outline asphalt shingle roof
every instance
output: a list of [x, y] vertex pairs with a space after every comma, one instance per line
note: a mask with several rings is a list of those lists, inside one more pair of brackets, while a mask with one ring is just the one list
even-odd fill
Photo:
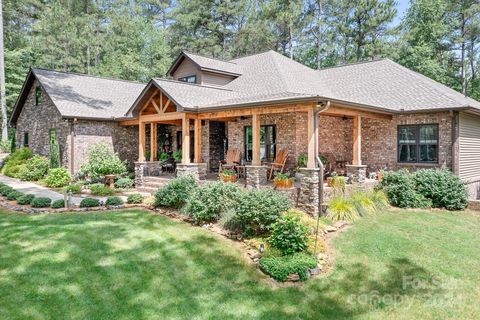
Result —
[[208, 69], [213, 70], [220, 71], [237, 75], [242, 75], [242, 68], [233, 61], [227, 61], [219, 60], [202, 56], [187, 52], [182, 53], [189, 58], [195, 63], [202, 69]]
[[32, 69], [32, 71], [39, 81], [62, 115], [66, 117], [105, 119], [119, 118], [123, 117], [146, 85], [139, 83], [105, 78], [72, 73], [67, 73], [41, 69]]

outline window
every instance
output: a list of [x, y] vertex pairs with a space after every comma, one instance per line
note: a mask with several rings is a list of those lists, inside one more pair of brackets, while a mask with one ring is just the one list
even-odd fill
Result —
[[192, 76], [182, 77], [177, 80], [189, 83], [196, 83], [196, 77], [197, 79], [196, 75], [190, 75]]
[[42, 94], [41, 87], [39, 86], [38, 85], [35, 89], [35, 105], [38, 106], [41, 102], [41, 98]]
[[438, 124], [430, 124], [428, 125], [407, 125], [398, 127], [398, 162], [409, 163], [438, 163]]
[[29, 147], [29, 134], [28, 132], [24, 132], [23, 146], [25, 147]]
[[[265, 125], [260, 127], [260, 155], [262, 160], [270, 161], [274, 161], [276, 152], [276, 129], [275, 125]], [[252, 149], [253, 137], [252, 127], [247, 125], [244, 129], [244, 153], [246, 161], [251, 161], [252, 159], [253, 153]]]

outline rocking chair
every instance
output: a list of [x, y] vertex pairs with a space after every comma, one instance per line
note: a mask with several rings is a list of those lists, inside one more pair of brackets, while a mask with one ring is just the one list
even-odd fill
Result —
[[240, 164], [241, 154], [240, 150], [236, 149], [229, 149], [228, 151], [227, 149], [226, 159], [222, 161], [220, 161], [219, 166], [219, 173], [226, 169], [230, 169], [235, 170], [236, 166]]
[[263, 163], [267, 166], [270, 166], [269, 173], [269, 180], [273, 179], [274, 171], [278, 171], [281, 173], [283, 173], [288, 156], [288, 152], [286, 149], [282, 149], [277, 152], [276, 156], [275, 161], [270, 163], [269, 162]]

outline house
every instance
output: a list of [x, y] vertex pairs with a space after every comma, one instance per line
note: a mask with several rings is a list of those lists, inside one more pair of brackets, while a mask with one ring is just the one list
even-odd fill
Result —
[[[362, 183], [368, 173], [383, 169], [448, 168], [468, 183], [472, 198], [478, 198], [480, 185], [480, 103], [430, 79], [386, 59], [364, 62], [319, 70], [313, 70], [273, 51], [269, 51], [228, 61], [222, 61], [184, 52], [174, 61], [168, 73], [170, 79], [152, 79], [144, 86], [126, 82], [32, 69], [12, 115], [12, 122], [17, 128], [17, 143], [23, 143], [25, 132], [40, 127], [50, 128], [58, 124], [83, 123], [83, 134], [95, 134], [96, 128], [109, 126], [113, 147], [126, 157], [136, 157], [135, 170], [138, 184], [144, 183], [147, 176], [157, 174], [159, 152], [167, 150], [182, 150], [182, 161], [177, 167], [179, 173], [190, 172], [201, 178], [209, 171], [216, 170], [227, 149], [240, 149], [245, 165], [247, 184], [257, 187], [264, 182], [266, 175], [262, 160], [273, 161], [278, 150], [288, 149], [287, 167], [294, 168], [300, 155], [308, 155], [308, 164], [299, 170], [303, 173], [299, 201], [306, 204], [315, 203], [318, 191], [318, 172], [315, 159], [318, 153], [328, 156], [331, 163]], [[58, 117], [69, 121], [50, 123], [41, 108], [34, 108], [36, 83], [51, 97], [50, 107], [57, 106]], [[41, 133], [29, 137], [28, 144], [40, 150], [48, 151], [48, 132], [43, 129]], [[79, 148], [85, 148], [85, 142], [75, 140]], [[74, 124], [73, 137], [79, 137]], [[65, 141], [62, 152], [69, 148]]]

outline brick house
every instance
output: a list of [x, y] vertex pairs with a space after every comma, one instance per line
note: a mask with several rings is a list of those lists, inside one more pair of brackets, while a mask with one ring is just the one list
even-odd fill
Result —
[[[182, 160], [177, 167], [179, 172], [193, 172], [203, 178], [208, 171], [216, 171], [227, 149], [239, 149], [246, 166], [247, 183], [257, 187], [266, 177], [263, 161], [274, 161], [277, 150], [288, 149], [287, 168], [294, 168], [300, 155], [308, 155], [307, 167], [299, 169], [304, 175], [300, 196], [314, 203], [315, 193], [309, 186], [314, 185], [318, 171], [315, 159], [318, 153], [329, 156], [330, 162], [357, 178], [380, 169], [448, 168], [468, 183], [472, 198], [478, 198], [480, 185], [480, 103], [432, 80], [386, 59], [359, 63], [319, 70], [314, 70], [272, 51], [227, 61], [222, 61], [184, 52], [174, 61], [168, 73], [169, 79], [152, 79], [145, 85], [87, 76], [31, 69], [10, 121], [17, 126], [17, 144], [23, 144], [25, 131], [31, 131], [28, 143], [37, 153], [48, 154], [48, 128], [57, 127], [64, 140], [62, 145], [64, 164], [76, 170], [83, 157], [76, 158], [88, 144], [108, 136], [113, 148], [123, 157], [136, 162], [137, 184], [143, 184], [146, 176], [158, 173], [158, 155], [161, 150], [182, 150]], [[35, 107], [35, 91], [39, 86], [45, 94], [45, 109], [53, 109], [54, 117]], [[75, 165], [71, 164], [68, 149], [74, 149]], [[73, 126], [75, 148], [69, 145]]]

